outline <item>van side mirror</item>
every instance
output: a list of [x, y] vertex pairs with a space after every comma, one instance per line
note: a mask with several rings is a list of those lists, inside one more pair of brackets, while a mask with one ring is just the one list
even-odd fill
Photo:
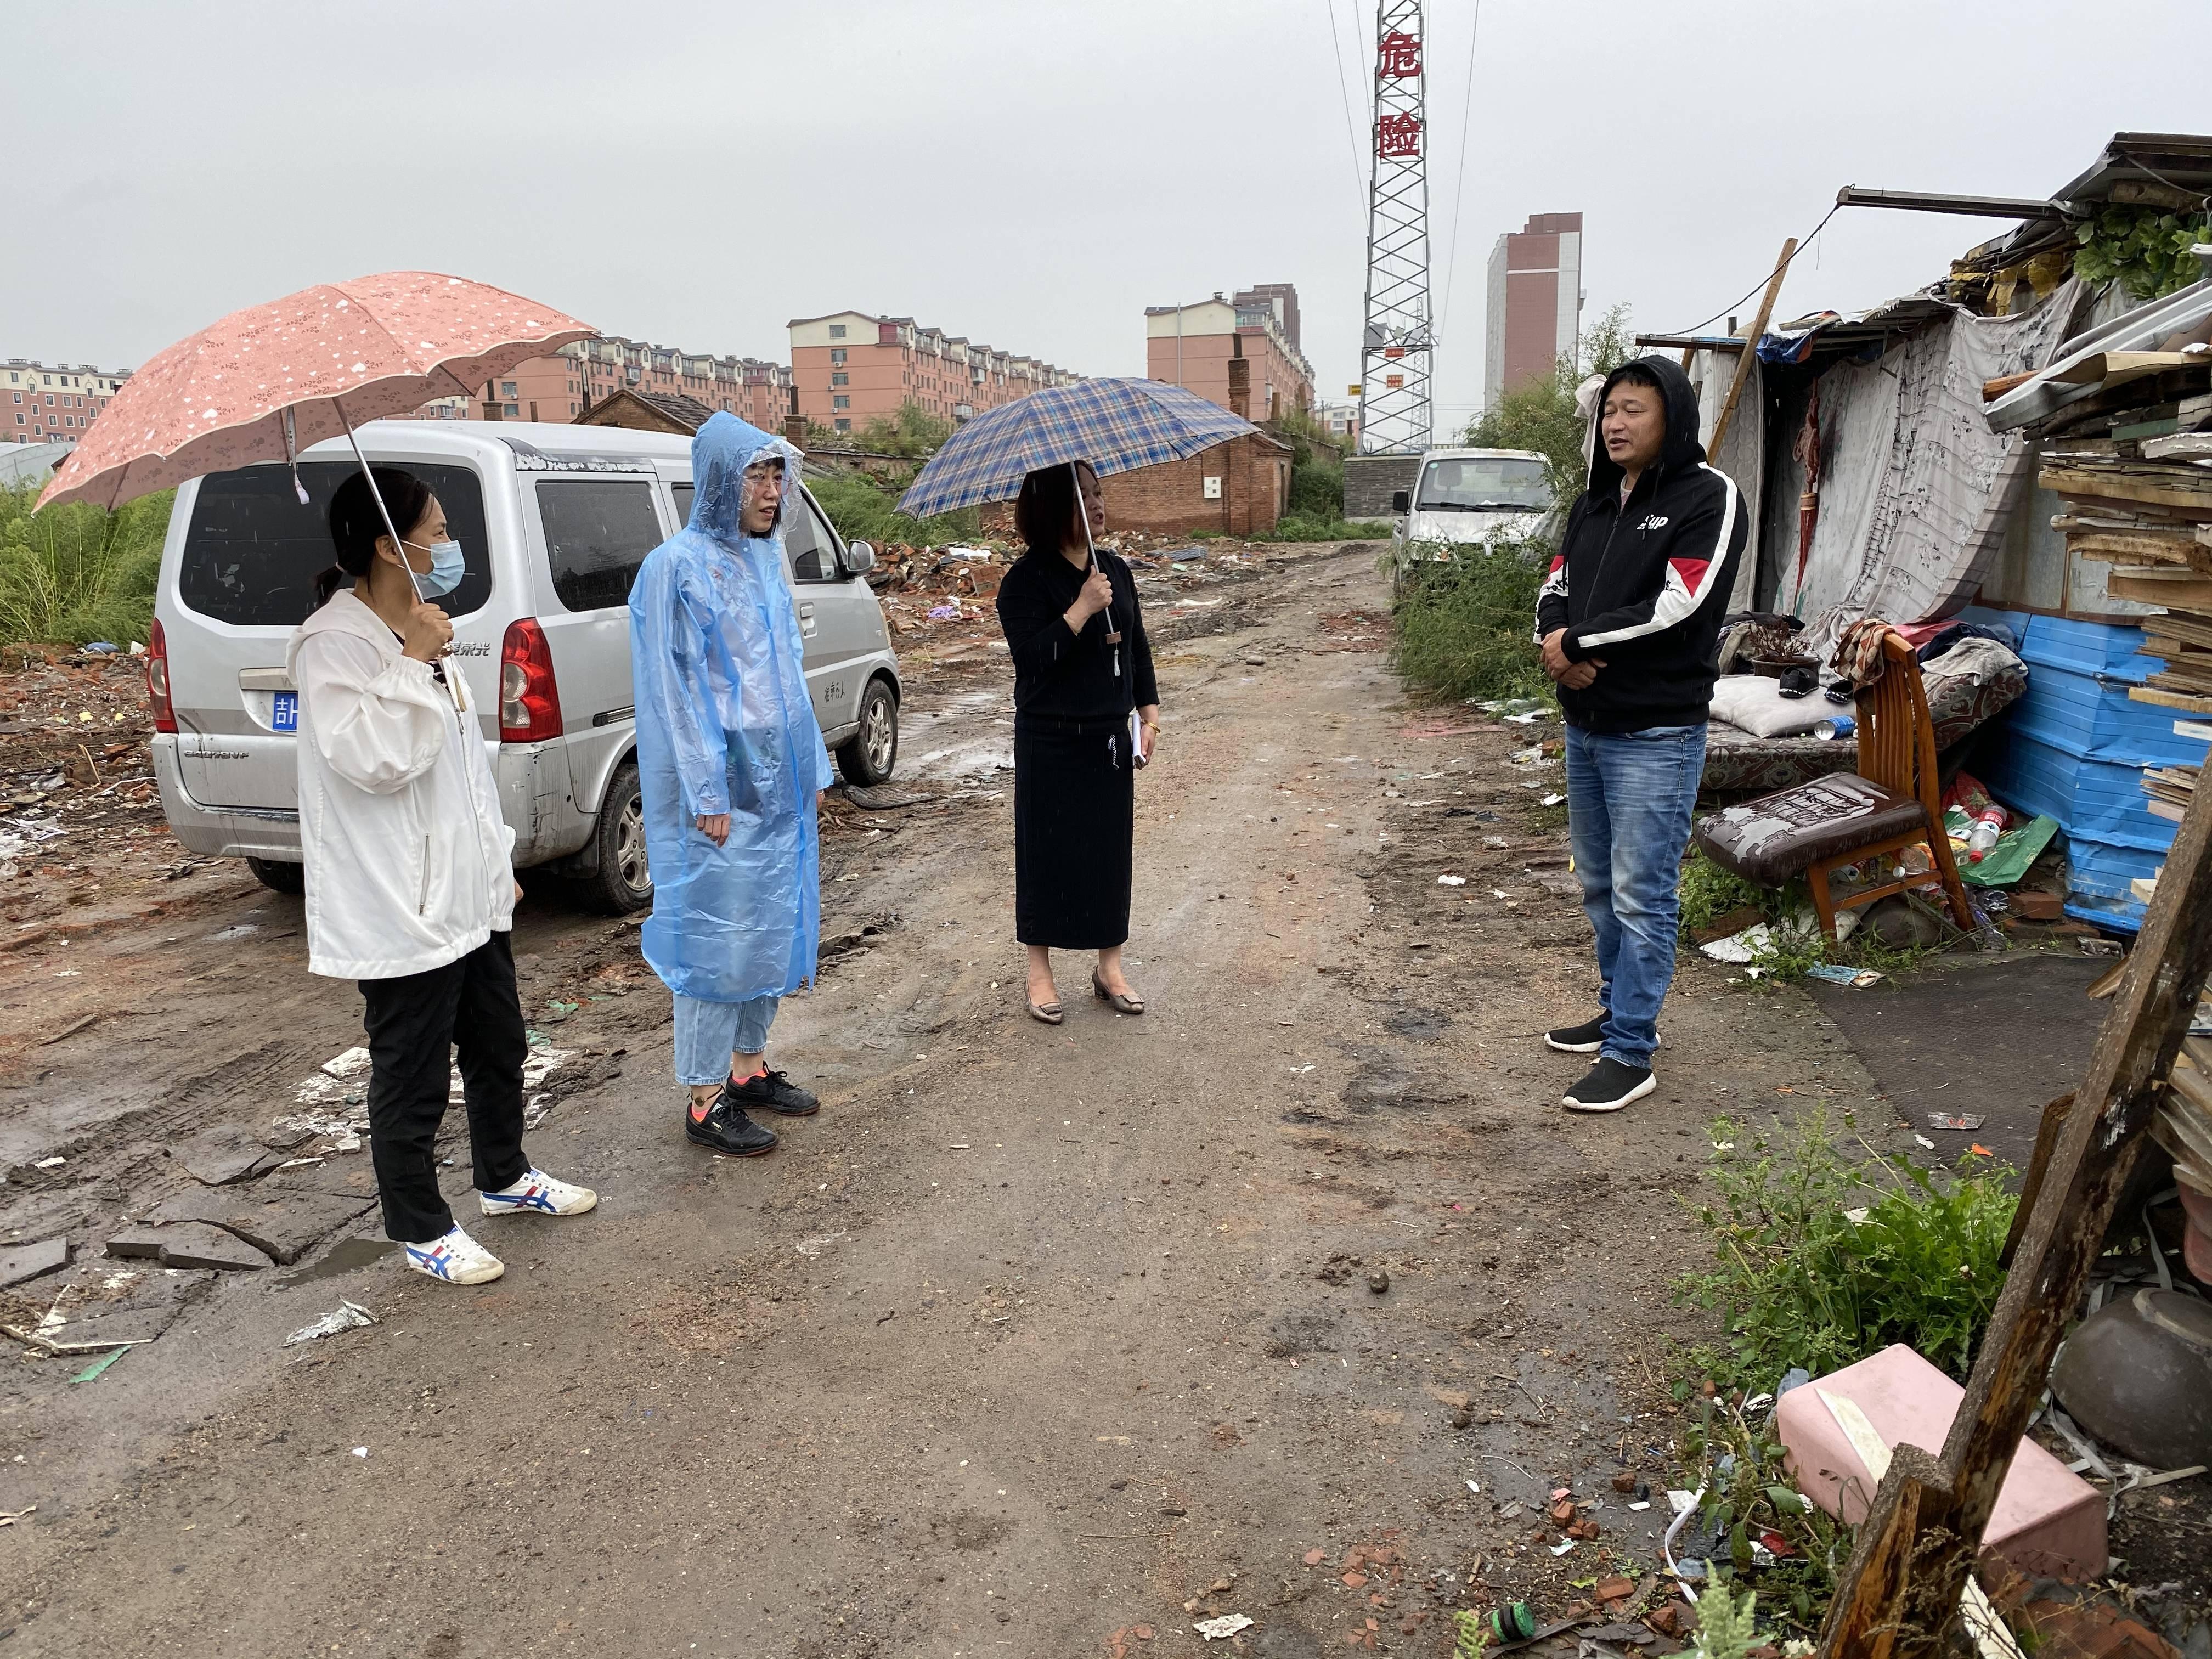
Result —
[[1411, 493], [1403, 489], [1394, 492], [1391, 499], [1393, 514], [1404, 514], [1411, 509]]
[[846, 565], [850, 573], [855, 575], [863, 575], [874, 568], [877, 562], [876, 552], [872, 544], [864, 539], [848, 543]]

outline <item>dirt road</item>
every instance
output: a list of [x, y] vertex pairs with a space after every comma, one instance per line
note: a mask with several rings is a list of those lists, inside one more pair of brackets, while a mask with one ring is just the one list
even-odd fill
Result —
[[[1587, 1013], [1595, 988], [1547, 769], [1510, 761], [1543, 731], [1406, 705], [1383, 658], [1385, 592], [1368, 549], [1322, 549], [1152, 623], [1168, 716], [1160, 763], [1140, 778], [1133, 974], [1152, 1012], [1123, 1019], [1084, 994], [1084, 967], [1063, 962], [1064, 1029], [1024, 1018], [1012, 921], [1008, 694], [1002, 654], [916, 675], [900, 780], [933, 799], [841, 815], [825, 850], [828, 958], [818, 992], [786, 1005], [776, 1059], [826, 1099], [769, 1160], [714, 1162], [681, 1139], [663, 993], [635, 957], [635, 930], [534, 896], [517, 923], [526, 1005], [556, 1050], [532, 1156], [603, 1194], [592, 1217], [486, 1222], [509, 1274], [477, 1291], [436, 1287], [356, 1245], [313, 1246], [292, 1269], [176, 1275], [100, 1255], [101, 1231], [202, 1185], [179, 1165], [299, 1110], [299, 1085], [359, 1038], [357, 999], [306, 974], [296, 904], [215, 871], [170, 915], [0, 957], [9, 1243], [70, 1229], [77, 1260], [18, 1292], [189, 1306], [94, 1382], [71, 1384], [80, 1359], [17, 1362], [0, 1397], [0, 1511], [36, 1510], [0, 1533], [0, 1654], [933, 1656], [1199, 1653], [1198, 1619], [1245, 1614], [1243, 1652], [1449, 1652], [1446, 1610], [1511, 1589], [1556, 1607], [1572, 1581], [1656, 1557], [1655, 1512], [1629, 1512], [1607, 1476], [1660, 1468], [1675, 1423], [1659, 1373], [1667, 1333], [1694, 1328], [1667, 1295], [1692, 1249], [1679, 1210], [1715, 1111], [1869, 1099], [1871, 1083], [1807, 1003], [1731, 993], [1701, 965], [1669, 1002], [1659, 1094], [1618, 1118], [1575, 1119], [1554, 1103], [1579, 1068], [1534, 1040], [1543, 1025]], [[320, 1161], [219, 1191], [289, 1216], [298, 1192], [362, 1206], [360, 1167], [325, 1125]], [[1598, 1502], [1599, 1537], [1556, 1558], [1535, 1510], [1559, 1485]], [[324, 1340], [280, 1346], [343, 1295], [381, 1322]]]

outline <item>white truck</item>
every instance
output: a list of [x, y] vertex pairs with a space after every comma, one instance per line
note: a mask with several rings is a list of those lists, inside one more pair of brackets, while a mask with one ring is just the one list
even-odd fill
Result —
[[1534, 535], [1553, 505], [1544, 456], [1534, 452], [1480, 447], [1430, 448], [1425, 454], [1413, 489], [1394, 493], [1393, 564], [1401, 577], [1411, 563], [1421, 561], [1449, 562], [1456, 549], [1522, 541]]

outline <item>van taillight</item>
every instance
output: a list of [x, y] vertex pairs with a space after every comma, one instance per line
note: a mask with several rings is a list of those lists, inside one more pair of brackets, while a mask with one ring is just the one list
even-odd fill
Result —
[[536, 742], [562, 735], [562, 718], [550, 648], [541, 627], [534, 618], [524, 618], [511, 624], [504, 635], [499, 684], [501, 739], [504, 742]]
[[146, 660], [146, 669], [151, 712], [156, 732], [174, 734], [179, 731], [172, 702], [165, 635], [161, 623], [157, 618], [151, 623]]

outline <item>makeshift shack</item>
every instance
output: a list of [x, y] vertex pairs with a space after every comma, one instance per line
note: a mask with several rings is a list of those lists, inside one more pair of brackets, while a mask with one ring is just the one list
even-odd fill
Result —
[[[1927, 654], [1922, 663], [1947, 774], [1968, 765], [2017, 813], [2052, 817], [2069, 838], [2069, 913], [2102, 926], [2131, 928], [2142, 912], [2129, 884], [2150, 872], [2172, 831], [2145, 803], [2143, 772], [2202, 763], [2204, 736], [2162, 719], [2130, 690], [2211, 690], [2212, 597], [2176, 586], [2212, 576], [2171, 560], [2116, 567], [2110, 546], [2068, 537], [2039, 427], [1984, 417], [2081, 358], [2088, 343], [2134, 350], [2181, 331], [2172, 292], [2143, 307], [2147, 287], [2175, 288], [2197, 275], [2174, 246], [2192, 225], [2211, 237], [2212, 137], [2118, 133], [2089, 170], [2043, 201], [1845, 189], [1840, 204], [2015, 218], [2019, 228], [1966, 252], [1942, 282], [1856, 317], [1826, 311], [1723, 336], [1638, 336], [1644, 347], [1677, 352], [1700, 392], [1709, 446], [1755, 507], [1755, 539], [1731, 599], [1732, 612], [1769, 619], [1758, 637], [1771, 653], [1776, 628], [1795, 630], [1788, 653], [1812, 659], [1832, 690], [1826, 656], [1850, 622], [1880, 617], [1923, 646], [1944, 623], [1972, 623], [1988, 641], [1948, 662]], [[1736, 706], [1764, 711], [1750, 731], [1718, 697], [1705, 782], [1718, 794], [1769, 791], [1855, 764], [1855, 744], [1814, 736], [1815, 726], [1850, 710], [1814, 691], [1792, 709], [1740, 688]], [[2143, 618], [2173, 611], [2160, 598], [2204, 604], [2204, 634], [2186, 619], [2158, 635], [2179, 667], [2144, 656]], [[2184, 424], [2145, 393], [2125, 403]], [[2181, 785], [2164, 776], [2166, 807]]]

